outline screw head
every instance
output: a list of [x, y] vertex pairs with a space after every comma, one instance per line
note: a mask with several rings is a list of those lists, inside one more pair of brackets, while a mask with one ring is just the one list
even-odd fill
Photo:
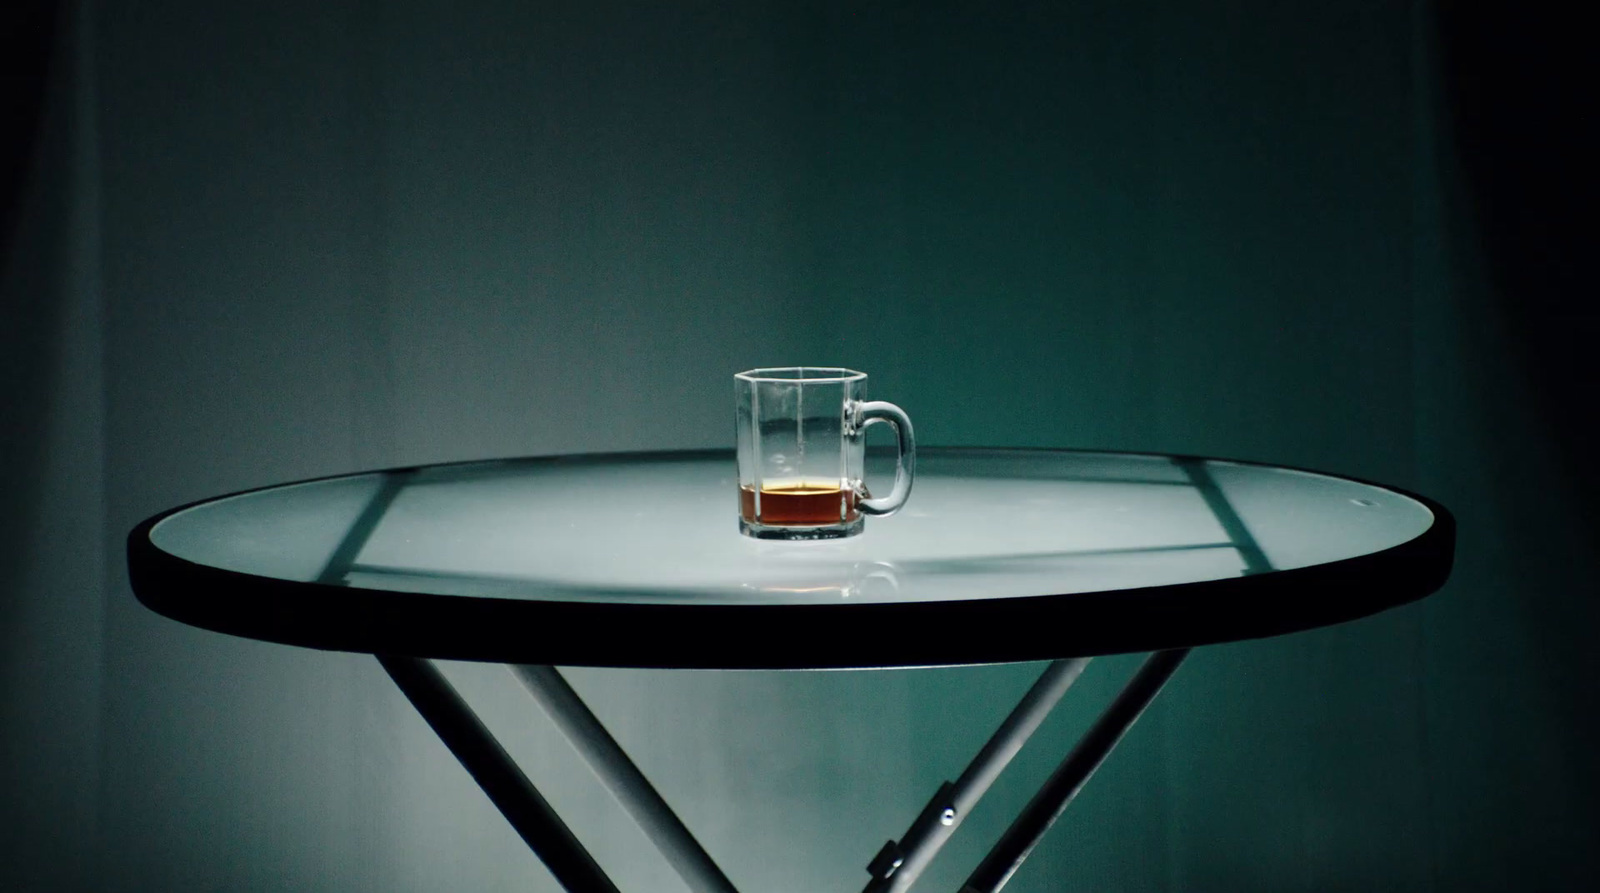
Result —
[[956, 817], [956, 810], [952, 807], [946, 807], [940, 814], [939, 820], [942, 825], [948, 826], [953, 825]]

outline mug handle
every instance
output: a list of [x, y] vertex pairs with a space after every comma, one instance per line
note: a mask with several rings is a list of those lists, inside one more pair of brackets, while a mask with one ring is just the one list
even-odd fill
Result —
[[896, 431], [898, 448], [895, 479], [892, 491], [887, 497], [862, 499], [858, 503], [859, 509], [866, 514], [882, 516], [892, 514], [903, 506], [912, 488], [915, 469], [915, 448], [913, 428], [910, 419], [903, 410], [894, 404], [882, 401], [869, 401], [856, 404], [856, 428], [864, 436], [865, 428], [878, 423], [889, 423]]

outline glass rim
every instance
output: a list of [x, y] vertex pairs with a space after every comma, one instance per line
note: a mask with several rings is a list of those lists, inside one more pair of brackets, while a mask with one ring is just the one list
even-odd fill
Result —
[[[751, 369], [735, 374], [734, 378], [757, 383], [777, 382], [790, 383], [838, 383], [858, 381], [867, 378], [866, 373], [839, 367], [786, 366], [784, 367], [766, 367]], [[780, 375], [775, 373], [792, 373], [788, 375]]]

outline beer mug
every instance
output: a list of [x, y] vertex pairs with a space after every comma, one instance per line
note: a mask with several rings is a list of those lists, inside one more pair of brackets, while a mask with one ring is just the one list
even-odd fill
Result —
[[[765, 539], [807, 540], [847, 537], [862, 532], [866, 515], [889, 515], [903, 507], [914, 480], [915, 452], [912, 424], [904, 411], [891, 403], [866, 400], [867, 374], [846, 369], [821, 367], [758, 368], [735, 374], [736, 422], [740, 531], [747, 536]], [[897, 459], [893, 488], [886, 497], [873, 498], [864, 482], [865, 429], [878, 422], [891, 425], [897, 436]]]

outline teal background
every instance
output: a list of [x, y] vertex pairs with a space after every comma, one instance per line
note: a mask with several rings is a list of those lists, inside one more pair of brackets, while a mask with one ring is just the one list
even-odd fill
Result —
[[[1504, 319], [1504, 282], [1487, 275], [1476, 209], [1463, 196], [1427, 4], [1103, 3], [213, 3], [85, 0], [65, 10], [41, 138], [5, 269], [6, 474], [0, 624], [0, 888], [11, 890], [555, 890], [555, 885], [369, 657], [307, 651], [211, 635], [150, 614], [127, 591], [121, 537], [150, 513], [225, 491], [352, 469], [503, 455], [729, 444], [729, 374], [758, 364], [840, 364], [869, 371], [873, 394], [908, 408], [922, 442], [1173, 450], [1307, 466], [1412, 487], [1449, 505], [1461, 521], [1457, 572], [1428, 601], [1334, 629], [1199, 650], [1009, 885], [1007, 890], [1556, 890], [1595, 883], [1594, 551], [1570, 465]], [[973, 753], [1039, 666], [781, 675], [577, 670], [570, 677], [743, 891], [858, 889], [868, 860]], [[450, 664], [453, 678], [626, 891], [682, 888], [502, 668]], [[952, 890], [1136, 664], [1131, 656], [1097, 660], [917, 888]]]

